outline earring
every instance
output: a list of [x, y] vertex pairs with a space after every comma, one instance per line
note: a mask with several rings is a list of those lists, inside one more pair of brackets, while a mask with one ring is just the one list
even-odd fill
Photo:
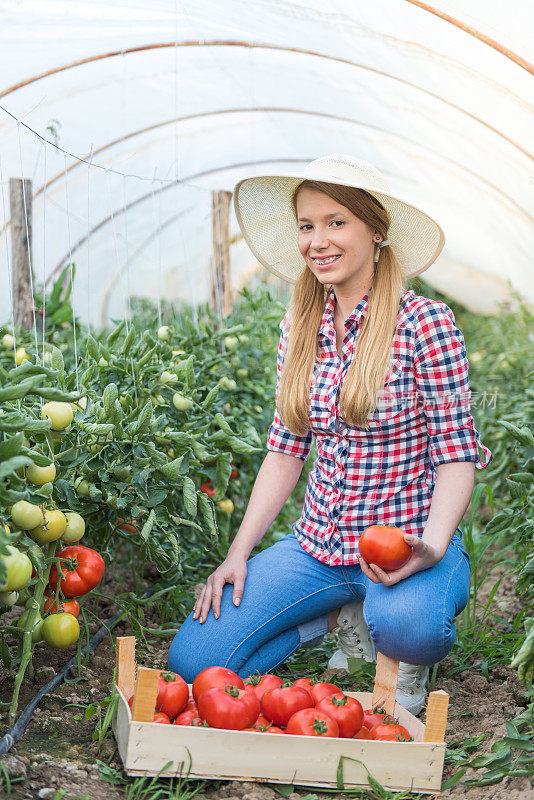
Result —
[[376, 244], [374, 258], [374, 263], [377, 264], [379, 259], [380, 251], [380, 249], [377, 242], [374, 243]]

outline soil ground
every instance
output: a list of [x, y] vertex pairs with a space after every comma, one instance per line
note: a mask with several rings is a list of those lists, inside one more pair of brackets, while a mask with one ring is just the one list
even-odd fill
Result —
[[[11, 794], [4, 794], [14, 800], [57, 797], [66, 800], [117, 800], [125, 799], [128, 785], [112, 734], [105, 739], [100, 749], [92, 737], [97, 716], [85, 719], [85, 707], [91, 703], [102, 703], [110, 694], [115, 658], [115, 636], [131, 634], [128, 621], [121, 621], [90, 657], [86, 666], [72, 669], [69, 679], [43, 700], [35, 712], [22, 738], [11, 749], [3, 763], [11, 777]], [[435, 688], [444, 688], [450, 695], [449, 717], [446, 732], [447, 745], [467, 737], [484, 737], [470, 755], [488, 752], [493, 742], [506, 736], [505, 722], [521, 714], [526, 704], [524, 690], [514, 671], [504, 664], [491, 671], [490, 680], [471, 668], [451, 676], [454, 660], [450, 654], [438, 667]], [[506, 778], [495, 785], [469, 786], [463, 782], [468, 779], [480, 779], [481, 771], [468, 768], [461, 781], [438, 797], [475, 800], [534, 800], [534, 792], [529, 776]], [[260, 783], [229, 781], [190, 782], [187, 788], [199, 786], [198, 798], [209, 800], [240, 798], [244, 800], [274, 800], [281, 797], [272, 786]], [[24, 681], [19, 706], [20, 711], [43, 684], [71, 658], [74, 650], [53, 651], [41, 644], [36, 649], [34, 679]], [[490, 579], [482, 588], [479, 599], [483, 605], [492, 586], [499, 575], [504, 575], [491, 607], [505, 619], [511, 619], [522, 606], [515, 592], [514, 580], [506, 566], [496, 565]], [[149, 645], [139, 660], [147, 666], [166, 667], [166, 658], [170, 640], [148, 639]], [[339, 800], [350, 797], [341, 793], [333, 795], [302, 788], [290, 794], [290, 800], [318, 797], [334, 797]], [[12, 678], [0, 667], [0, 698], [5, 701], [12, 693]], [[117, 608], [110, 602], [99, 607], [101, 619], [112, 616]], [[324, 641], [332, 652], [335, 648], [335, 634], [329, 634]], [[444, 781], [457, 769], [445, 760]], [[109, 581], [101, 589], [109, 596], [113, 596], [114, 585]], [[336, 673], [327, 669], [323, 677], [330, 680]], [[6, 729], [6, 717], [4, 713], [1, 728]], [[150, 625], [150, 611], [145, 624]], [[96, 632], [96, 623], [90, 633]], [[424, 710], [420, 716], [424, 722]]]

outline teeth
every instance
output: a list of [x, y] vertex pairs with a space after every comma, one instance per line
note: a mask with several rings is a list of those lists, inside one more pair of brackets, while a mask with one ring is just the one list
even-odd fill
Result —
[[336, 259], [340, 257], [339, 256], [335, 256], [325, 260], [313, 259], [316, 264], [322, 265], [333, 262], [334, 260], [338, 260]]

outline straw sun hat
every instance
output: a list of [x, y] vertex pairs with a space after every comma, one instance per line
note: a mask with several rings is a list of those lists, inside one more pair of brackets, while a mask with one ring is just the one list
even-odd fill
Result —
[[296, 186], [306, 179], [343, 185], [364, 189], [378, 199], [390, 214], [391, 222], [388, 232], [388, 240], [400, 265], [404, 279], [412, 278], [426, 270], [436, 259], [444, 246], [444, 234], [438, 223], [427, 214], [413, 205], [391, 194], [387, 183], [379, 170], [366, 161], [342, 154], [331, 154], [316, 159], [307, 164], [301, 172], [286, 172], [242, 179], [234, 187], [234, 206], [237, 219], [245, 240], [255, 256], [269, 271], [294, 284], [306, 265], [298, 247], [297, 240], [298, 230], [291, 204], [291, 196]]

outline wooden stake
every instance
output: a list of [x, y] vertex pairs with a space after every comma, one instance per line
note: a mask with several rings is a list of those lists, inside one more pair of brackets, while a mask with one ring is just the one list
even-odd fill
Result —
[[27, 329], [33, 328], [33, 311], [34, 303], [31, 288], [30, 271], [31, 263], [32, 221], [32, 180], [26, 179], [10, 178], [11, 250], [13, 290], [13, 314], [15, 326], [20, 325]]
[[132, 718], [134, 721], [147, 722], [153, 722], [158, 691], [158, 681], [161, 670], [139, 667], [137, 677], [132, 712]]
[[116, 642], [117, 685], [128, 701], [134, 692], [135, 684], [135, 636], [126, 636], [124, 637], [117, 637]]
[[212, 223], [213, 245], [213, 268], [210, 289], [210, 307], [213, 311], [220, 310], [224, 318], [231, 313], [233, 306], [231, 284], [230, 255], [229, 246], [229, 210], [232, 197], [232, 192], [222, 191], [212, 191]]
[[386, 656], [377, 651], [377, 662], [375, 680], [372, 703], [373, 707], [378, 706], [383, 707], [386, 713], [394, 717], [399, 662]]
[[447, 720], [447, 716], [449, 699], [449, 695], [443, 690], [437, 690], [429, 693], [426, 712], [426, 720], [424, 736], [423, 742], [443, 742], [445, 739], [445, 731]]

